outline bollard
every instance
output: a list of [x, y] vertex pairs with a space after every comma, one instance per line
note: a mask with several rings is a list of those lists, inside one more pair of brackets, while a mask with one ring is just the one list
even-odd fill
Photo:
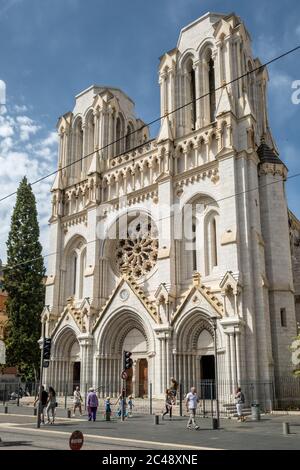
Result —
[[157, 425], [159, 424], [159, 415], [155, 415], [154, 418], [154, 424]]
[[290, 434], [289, 422], [288, 424], [288, 422], [284, 422], [283, 425], [283, 434], [285, 435]]
[[218, 420], [217, 418], [213, 418], [212, 421], [212, 429], [219, 429], [219, 425]]
[[7, 404], [5, 404], [4, 409], [4, 413], [7, 414], [8, 412], [8, 408]]
[[67, 418], [71, 418], [71, 411], [69, 408], [67, 411]]
[[35, 406], [33, 410], [34, 414], [33, 412], [34, 416], [37, 416], [37, 409]]

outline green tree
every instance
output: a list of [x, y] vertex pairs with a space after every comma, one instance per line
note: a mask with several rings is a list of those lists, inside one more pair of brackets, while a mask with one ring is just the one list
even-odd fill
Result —
[[32, 380], [37, 378], [38, 372], [40, 353], [38, 341], [41, 331], [41, 325], [40, 316], [43, 308], [45, 291], [43, 281], [45, 270], [42, 254], [42, 247], [39, 241], [39, 227], [37, 217], [36, 201], [30, 185], [25, 176], [18, 187], [16, 202], [11, 219], [11, 225], [7, 243], [7, 264], [4, 271], [4, 286], [8, 294], [6, 306], [8, 317], [8, 331], [6, 340], [7, 364], [13, 366], [17, 366], [19, 371], [25, 379]]

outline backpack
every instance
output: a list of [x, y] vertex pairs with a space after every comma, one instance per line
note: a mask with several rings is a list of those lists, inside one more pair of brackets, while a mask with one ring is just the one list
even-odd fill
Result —
[[238, 402], [240, 404], [244, 404], [245, 402], [245, 397], [242, 391], [240, 394], [240, 396]]

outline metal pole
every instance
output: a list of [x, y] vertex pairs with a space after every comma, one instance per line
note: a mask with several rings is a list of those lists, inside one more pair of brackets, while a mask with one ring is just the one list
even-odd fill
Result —
[[125, 419], [125, 397], [126, 393], [125, 386], [125, 381], [126, 380], [122, 379], [122, 390], [121, 407], [121, 421], [124, 421]]
[[66, 381], [65, 386], [65, 410], [67, 407], [67, 396], [68, 388], [68, 384]]
[[214, 426], [214, 420], [213, 403], [213, 382], [211, 379], [210, 384], [210, 392], [211, 408], [211, 413], [212, 425], [212, 429]]
[[183, 396], [182, 390], [183, 392], [182, 387], [182, 383], [180, 383], [179, 388], [179, 410], [181, 418], [183, 416], [182, 403], [183, 399], [182, 394]]
[[17, 406], [19, 406], [20, 398], [19, 394], [20, 396], [20, 377], [18, 380], [18, 389], [17, 402]]
[[218, 320], [214, 319], [213, 328], [214, 326], [214, 346], [215, 366], [215, 385], [216, 405], [216, 416], [218, 423], [218, 428], [219, 426], [219, 397], [218, 392], [219, 394], [218, 387], [218, 367], [217, 348], [217, 336], [216, 332], [217, 328], [217, 321]]
[[39, 389], [39, 399], [38, 403], [37, 420], [37, 428], [40, 428], [41, 418], [42, 404], [41, 406], [42, 398], [42, 390], [43, 370], [43, 353], [44, 347], [43, 349], [45, 334], [45, 322], [43, 322], [42, 325], [42, 343], [40, 361], [40, 370]]
[[151, 416], [153, 412], [152, 403], [152, 383], [150, 383], [149, 388], [150, 404], [150, 414]]

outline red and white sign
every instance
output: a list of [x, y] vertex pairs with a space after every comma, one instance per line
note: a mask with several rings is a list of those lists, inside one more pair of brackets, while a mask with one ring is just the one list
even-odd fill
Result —
[[128, 375], [126, 371], [122, 371], [121, 376], [122, 379], [125, 380], [128, 378]]
[[70, 437], [69, 441], [69, 445], [71, 450], [80, 450], [83, 444], [84, 440], [84, 439], [83, 435], [81, 431], [74, 431]]

